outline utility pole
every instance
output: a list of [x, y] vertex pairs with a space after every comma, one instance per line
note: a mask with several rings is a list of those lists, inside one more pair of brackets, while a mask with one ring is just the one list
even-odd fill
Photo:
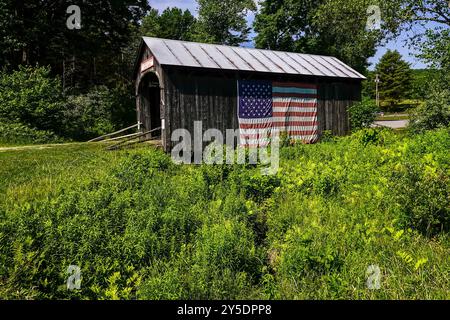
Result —
[[376, 103], [378, 109], [380, 107], [379, 90], [379, 82], [380, 84], [379, 74], [376, 74], [375, 80], [376, 86]]

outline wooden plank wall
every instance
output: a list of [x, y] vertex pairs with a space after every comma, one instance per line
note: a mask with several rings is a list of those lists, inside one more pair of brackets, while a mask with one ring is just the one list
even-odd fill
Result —
[[194, 121], [202, 121], [203, 132], [209, 129], [217, 129], [221, 131], [225, 139], [226, 129], [238, 129], [237, 102], [237, 90], [236, 79], [218, 76], [206, 75], [200, 75], [190, 71], [182, 72], [175, 70], [167, 70], [165, 73], [165, 94], [166, 106], [165, 110], [166, 128], [166, 144], [170, 149], [175, 145], [171, 141], [171, 134], [175, 129], [183, 128], [188, 130], [193, 136], [194, 130]]
[[318, 104], [318, 113], [319, 129], [321, 133], [326, 130], [331, 131], [333, 135], [342, 136], [348, 134], [351, 130], [348, 112], [348, 108], [356, 102], [361, 101], [361, 84], [358, 82], [340, 82], [318, 81], [318, 88], [319, 97]]
[[348, 114], [348, 107], [361, 99], [361, 83], [357, 81], [341, 81], [334, 79], [326, 79], [273, 76], [268, 75], [260, 76], [253, 74], [241, 74], [194, 71], [190, 69], [174, 68], [162, 68], [164, 83], [164, 95], [165, 105], [162, 116], [165, 120], [166, 131], [164, 144], [166, 151], [170, 151], [175, 144], [171, 142], [171, 133], [178, 128], [186, 128], [192, 135], [194, 131], [194, 121], [203, 121], [203, 132], [212, 128], [220, 130], [225, 135], [226, 129], [238, 129], [237, 102], [237, 79], [270, 79], [276, 81], [296, 81], [309, 83], [314, 82], [318, 85], [319, 98], [318, 103], [318, 109], [319, 131], [329, 130], [335, 135], [347, 135], [350, 131], [350, 126]]

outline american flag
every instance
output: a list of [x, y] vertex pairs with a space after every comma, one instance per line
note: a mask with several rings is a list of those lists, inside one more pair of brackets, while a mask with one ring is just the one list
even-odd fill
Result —
[[318, 139], [317, 102], [317, 86], [310, 84], [279, 82], [246, 80], [238, 81], [238, 107], [240, 135], [240, 145], [245, 146], [254, 147], [265, 146], [269, 143], [272, 129], [277, 129], [282, 132], [286, 132], [291, 139], [302, 141], [304, 143], [315, 143]]

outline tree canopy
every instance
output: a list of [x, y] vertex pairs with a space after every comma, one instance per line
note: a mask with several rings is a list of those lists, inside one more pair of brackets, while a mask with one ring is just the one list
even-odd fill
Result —
[[142, 36], [151, 36], [168, 39], [181, 40], [190, 41], [188, 40], [193, 40], [193, 36], [196, 27], [197, 21], [188, 9], [184, 11], [175, 7], [173, 8], [166, 8], [160, 16], [156, 9], [151, 9], [142, 22], [141, 33]]
[[[192, 12], [174, 7], [159, 12], [151, 7], [147, 0], [88, 0], [80, 1], [81, 29], [69, 29], [65, 23], [70, 14], [65, 11], [73, 2], [66, 0], [33, 0], [25, 1], [3, 0], [0, 4], [0, 66], [4, 72], [11, 74], [22, 66], [46, 66], [46, 77], [60, 78], [61, 86], [56, 87], [66, 96], [84, 95], [85, 99], [73, 99], [73, 101], [85, 101], [88, 108], [90, 100], [110, 96], [104, 93], [110, 89], [119, 102], [113, 108], [134, 113], [134, 99], [132, 70], [140, 37], [144, 35], [172, 39], [222, 44], [237, 46], [249, 42], [253, 27], [255, 46], [259, 48], [335, 56], [370, 78], [374, 74], [367, 71], [369, 58], [374, 56], [378, 47], [403, 32], [413, 31], [403, 45], [409, 44], [417, 49], [419, 58], [426, 62], [436, 71], [414, 82], [415, 97], [424, 98], [434, 87], [441, 91], [450, 86], [450, 8], [447, 0], [396, 0], [384, 1], [362, 0], [262, 0], [256, 5], [254, 0], [197, 0], [197, 12]], [[403, 61], [398, 53], [391, 52], [384, 57], [377, 68], [381, 78], [381, 95], [387, 99], [405, 98], [410, 87], [410, 77], [409, 66]], [[376, 27], [369, 22], [379, 13], [373, 5], [379, 5], [381, 19]], [[252, 11], [256, 14], [253, 25], [249, 23], [249, 15]], [[368, 95], [372, 95], [371, 86], [366, 86]], [[125, 117], [119, 117], [125, 121], [135, 121]], [[429, 89], [432, 78], [437, 79]], [[97, 93], [99, 87], [105, 92]], [[20, 77], [24, 82], [27, 77]]]
[[[30, 65], [51, 65], [53, 73], [67, 76], [67, 85], [75, 87], [83, 87], [94, 85], [98, 82], [116, 82], [123, 75], [124, 65], [128, 63], [122, 59], [122, 49], [129, 43], [133, 26], [137, 26], [149, 8], [147, 0], [126, 0], [122, 1], [106, 0], [99, 1], [85, 0], [79, 4], [81, 11], [81, 29], [69, 30], [66, 25], [66, 21], [70, 14], [66, 13], [67, 8], [73, 3], [69, 1], [32, 0], [24, 1], [3, 0], [0, 6], [0, 34], [2, 41], [0, 41], [0, 64], [12, 70], [21, 64]], [[112, 60], [117, 65], [111, 66]]]
[[199, 16], [198, 21], [198, 31], [195, 38], [197, 41], [236, 46], [242, 43], [249, 41], [248, 36], [250, 33], [251, 29], [247, 24], [246, 16], [251, 11], [256, 11], [256, 6], [254, 0], [223, 0], [219, 1], [215, 0], [197, 0], [199, 6], [198, 11]]
[[[395, 28], [391, 25], [394, 19], [389, 19], [381, 25], [381, 28], [367, 28], [367, 23], [371, 13], [367, 11], [373, 1], [365, 0], [266, 0], [261, 3], [261, 9], [256, 17], [254, 28], [257, 33], [255, 40], [256, 46], [260, 48], [318, 54], [322, 54], [336, 56], [359, 71], [364, 72], [368, 65], [368, 58], [373, 56], [376, 52], [376, 48], [387, 35], [392, 33]], [[393, 7], [388, 3], [380, 6], [382, 16], [388, 16]]]

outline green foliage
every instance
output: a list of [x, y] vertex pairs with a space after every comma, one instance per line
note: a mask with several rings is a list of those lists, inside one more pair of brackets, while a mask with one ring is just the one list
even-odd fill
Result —
[[367, 79], [362, 81], [362, 96], [369, 99], [376, 99], [376, 92], [375, 77], [375, 73], [371, 71], [368, 71], [365, 75]]
[[434, 84], [430, 85], [430, 91], [424, 104], [421, 105], [414, 110], [409, 127], [412, 132], [421, 132], [441, 127], [446, 127], [450, 126], [450, 90], [441, 83], [439, 82], [434, 82]]
[[437, 80], [443, 81], [441, 75], [439, 71], [435, 69], [413, 69], [413, 78], [411, 94], [411, 99], [417, 99], [424, 100], [428, 97], [430, 89], [430, 83]]
[[[442, 81], [442, 75], [439, 70], [433, 69], [412, 69], [412, 78], [411, 89], [409, 93], [405, 92], [404, 96], [416, 100], [419, 102], [425, 100], [428, 95], [429, 91], [429, 86], [432, 81], [439, 79]], [[367, 75], [367, 80], [363, 81], [363, 95], [372, 99], [376, 99], [376, 88], [375, 79], [376, 71], [369, 71]], [[397, 103], [396, 109], [401, 109], [401, 106]]]
[[379, 111], [374, 101], [366, 98], [362, 102], [356, 103], [348, 109], [349, 113], [350, 122], [351, 124], [352, 130], [359, 130], [363, 128], [367, 128], [372, 125], [376, 118], [376, 113]]
[[18, 2], [11, 0], [3, 0], [0, 6], [0, 40], [0, 66], [6, 65], [9, 70], [15, 70], [20, 64], [50, 66], [54, 75], [63, 76], [63, 63], [65, 67], [65, 87], [88, 89], [95, 84], [111, 84], [129, 77], [127, 68], [133, 65], [133, 60], [124, 60], [122, 54], [122, 49], [130, 45], [133, 26], [137, 26], [145, 13], [150, 8], [147, 0], [126, 0], [122, 1], [106, 0], [100, 6], [98, 1], [86, 0], [81, 6], [81, 29], [71, 30], [66, 27], [66, 20], [70, 15], [65, 12], [69, 5], [67, 1], [40, 0], [31, 0], [24, 2]]
[[287, 231], [279, 253], [278, 261], [274, 261], [274, 267], [279, 271], [279, 275], [287, 278], [291, 277], [300, 279], [306, 276], [315, 277], [332, 273], [339, 270], [342, 263], [339, 257], [330, 244], [322, 248], [320, 242], [314, 241], [314, 237], [310, 234], [304, 232], [297, 227]]
[[[311, 37], [309, 29], [314, 12], [313, 10], [319, 5], [309, 1], [278, 1], [269, 0], [261, 2], [261, 9], [256, 16], [254, 24], [254, 28], [257, 33], [255, 40], [256, 47], [277, 50], [299, 52], [303, 51], [308, 52], [309, 37]], [[306, 32], [305, 37], [299, 37], [298, 33]], [[296, 37], [300, 39], [295, 42]]]
[[273, 192], [280, 184], [280, 180], [278, 176], [274, 175], [262, 175], [260, 172], [256, 173], [245, 172], [241, 174], [236, 182], [240, 187], [241, 192], [243, 192], [246, 198], [251, 199], [255, 201], [260, 202], [269, 197], [270, 197]]
[[254, 1], [250, 0], [225, 0], [221, 1], [211, 0], [197, 0], [199, 7], [198, 12], [199, 16], [198, 21], [198, 28], [194, 37], [196, 41], [236, 46], [244, 42], [248, 42], [248, 35], [250, 34], [251, 28], [247, 26], [247, 22], [246, 17], [248, 12], [252, 11], [256, 11], [256, 6]]
[[432, 30], [427, 30], [426, 36], [426, 40], [422, 45], [422, 51], [420, 57], [424, 60], [430, 63], [434, 67], [440, 69], [446, 70], [450, 70], [450, 29], [438, 30], [440, 31]]
[[330, 142], [335, 141], [336, 137], [337, 136], [334, 136], [331, 130], [324, 130], [321, 135], [320, 140], [322, 142]]
[[[261, 9], [256, 16], [254, 28], [257, 33], [255, 43], [258, 48], [316, 54], [323, 54], [335, 56], [363, 73], [368, 65], [367, 59], [375, 54], [375, 48], [385, 36], [381, 30], [391, 29], [385, 26], [380, 30], [368, 30], [366, 26], [368, 19], [367, 9], [373, 2], [365, 0], [327, 0], [313, 1], [305, 0], [301, 1], [287, 0], [283, 1], [268, 0], [261, 2]], [[381, 3], [382, 17], [388, 17], [389, 3]]]
[[67, 136], [72, 137], [77, 140], [84, 140], [112, 132], [116, 130], [124, 127], [130, 124], [132, 120], [126, 121], [128, 115], [133, 109], [130, 107], [128, 111], [124, 110], [126, 106], [130, 106], [130, 100], [124, 94], [117, 90], [110, 90], [104, 86], [95, 87], [86, 94], [71, 95], [67, 97], [64, 107], [63, 117], [64, 121], [63, 133]]
[[[95, 146], [66, 146], [54, 149], [24, 150], [0, 154], [0, 294], [1, 298], [100, 299], [429, 299], [448, 299], [449, 278], [449, 214], [450, 130], [442, 129], [418, 135], [399, 135], [391, 130], [365, 129], [349, 136], [311, 145], [289, 145], [281, 149], [280, 171], [274, 176], [262, 176], [257, 165], [211, 165], [189, 166], [175, 165], [163, 152], [145, 147], [130, 151], [106, 152]], [[66, 290], [67, 267], [73, 263], [82, 269], [81, 290]], [[382, 271], [380, 290], [368, 290], [366, 284], [366, 269], [375, 263]]]
[[[163, 152], [145, 148], [124, 152], [106, 152], [95, 146], [68, 146], [0, 152], [0, 297], [4, 299], [381, 299], [449, 299], [449, 214], [450, 131], [443, 128], [430, 132], [425, 130], [448, 125], [447, 33], [430, 33], [424, 58], [441, 71], [441, 88], [431, 91], [428, 102], [420, 108], [413, 123], [424, 134], [401, 136], [391, 131], [365, 128], [373, 119], [373, 105], [366, 101], [351, 108], [353, 127], [363, 128], [351, 136], [341, 138], [326, 136], [319, 145], [282, 144], [280, 172], [272, 176], [261, 175], [258, 165], [175, 166]], [[0, 139], [17, 142], [50, 142], [57, 139], [49, 130], [82, 139], [108, 132], [125, 123], [126, 113], [133, 109], [130, 80], [122, 80], [129, 71], [138, 22], [148, 7], [147, 1], [129, 1], [102, 6], [92, 1], [84, 1], [83, 29], [78, 32], [54, 27], [53, 13], [66, 11], [62, 4], [50, 5], [50, 1], [29, 1], [14, 8], [12, 1], [3, 1], [0, 8], [0, 63], [11, 70], [21, 63], [51, 65], [55, 74], [62, 74], [62, 61], [65, 66], [64, 84], [70, 95], [64, 102], [61, 86], [45, 68], [22, 68], [15, 72], [1, 75], [0, 98]], [[324, 0], [320, 1], [264, 1], [255, 23], [257, 47], [334, 55], [360, 70], [366, 68], [366, 60], [386, 34], [365, 30], [367, 0]], [[256, 7], [252, 1], [205, 1], [199, 1], [200, 9], [198, 23], [187, 10], [169, 9], [159, 15], [152, 10], [142, 24], [147, 35], [237, 45], [247, 40], [249, 32], [245, 15]], [[439, 9], [445, 18], [449, 8], [443, 0], [426, 2], [397, 0], [382, 4], [382, 16], [390, 32], [406, 21], [433, 16], [433, 9]], [[388, 59], [385, 74], [390, 75], [388, 94], [398, 100], [408, 89], [400, 78], [409, 79], [408, 67], [399, 59]], [[371, 264], [378, 264], [382, 271], [381, 290], [367, 290], [364, 273]], [[72, 264], [81, 266], [83, 279], [81, 290], [66, 290], [67, 267]], [[68, 43], [82, 43], [69, 53], [64, 51]], [[400, 4], [404, 10], [394, 10]]]
[[[20, 67], [18, 71], [0, 73], [0, 116], [3, 123], [17, 124], [8, 126], [2, 125], [2, 138], [5, 142], [18, 144], [54, 142], [58, 140], [55, 134], [70, 139], [83, 140], [111, 132], [116, 129], [128, 126], [135, 121], [135, 100], [126, 87], [121, 86], [109, 89], [105, 86], [97, 86], [85, 94], [79, 93], [63, 97], [60, 81], [50, 75], [50, 69], [41, 67]], [[19, 134], [18, 129], [22, 128], [23, 132]], [[12, 132], [5, 132], [9, 128]]]
[[61, 93], [60, 81], [49, 76], [50, 69], [42, 67], [38, 68], [24, 67], [20, 67], [18, 70], [11, 73], [2, 72], [0, 75], [0, 118], [4, 121], [19, 123], [42, 130], [50, 130], [58, 132], [60, 128], [62, 119], [63, 99]]
[[159, 15], [157, 10], [153, 9], [147, 14], [143, 20], [141, 28], [141, 36], [149, 36], [167, 39], [180, 40], [188, 41], [193, 40], [193, 35], [195, 31], [197, 22], [194, 16], [190, 12], [189, 10], [182, 11], [181, 9], [173, 7], [175, 8], [168, 8], [163, 11], [161, 15]]
[[[0, 121], [19, 123], [39, 130], [54, 131], [58, 136], [80, 139], [110, 130], [113, 126], [122, 128], [135, 122], [134, 86], [130, 77], [138, 44], [137, 37], [141, 36], [137, 30], [141, 19], [150, 8], [147, 0], [105, 1], [99, 6], [98, 1], [85, 0], [81, 6], [81, 29], [71, 30], [66, 26], [66, 21], [72, 13], [65, 13], [69, 5], [67, 1], [33, 0], [22, 2], [3, 0], [0, 4], [0, 64], [2, 71], [0, 75]], [[97, 112], [90, 110], [83, 115], [75, 113], [90, 108], [85, 105], [91, 105], [92, 93], [96, 86], [107, 86], [114, 101]], [[105, 119], [91, 119], [97, 115], [102, 116], [111, 103], [113, 112], [106, 115]], [[62, 116], [69, 115], [78, 122], [69, 123]], [[63, 92], [71, 96], [68, 104], [62, 96]], [[63, 110], [64, 106], [71, 108], [76, 104], [75, 110]], [[31, 66], [47, 66], [41, 68]]]
[[[419, 165], [413, 164], [409, 164], [394, 173], [393, 190], [397, 191], [399, 202], [404, 211], [399, 221], [406, 227], [411, 227], [428, 236], [433, 236], [441, 232], [447, 232], [450, 228], [450, 185], [449, 177], [439, 169], [431, 154], [425, 156]], [[420, 166], [425, 166], [424, 170]]]
[[62, 139], [56, 136], [53, 132], [33, 129], [22, 124], [8, 123], [0, 123], [0, 144], [11, 145], [41, 144], [52, 143], [58, 143], [63, 141]]
[[397, 51], [388, 50], [380, 60], [375, 69], [379, 75], [380, 81], [379, 88], [380, 100], [388, 101], [392, 104], [400, 99], [407, 98], [411, 89], [412, 77], [412, 72], [408, 63], [403, 60], [401, 54]]

